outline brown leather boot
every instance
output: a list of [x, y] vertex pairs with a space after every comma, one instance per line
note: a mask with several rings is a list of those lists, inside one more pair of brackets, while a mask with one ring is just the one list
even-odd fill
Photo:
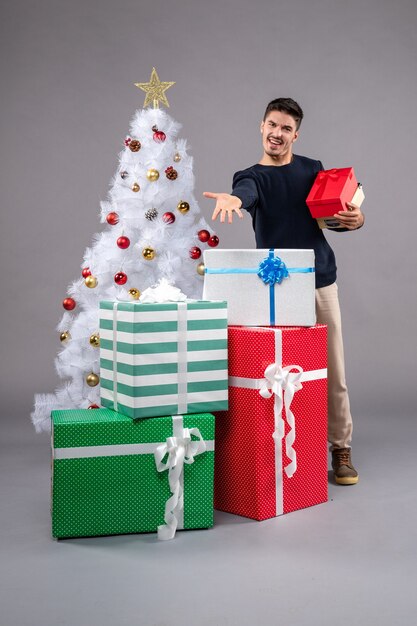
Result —
[[359, 476], [351, 461], [351, 448], [337, 448], [332, 451], [332, 466], [334, 473], [334, 477], [337, 484], [346, 485], [356, 484], [359, 480]]

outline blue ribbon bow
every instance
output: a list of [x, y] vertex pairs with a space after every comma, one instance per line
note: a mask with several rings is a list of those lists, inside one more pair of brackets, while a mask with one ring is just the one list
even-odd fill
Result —
[[260, 263], [257, 275], [261, 278], [264, 283], [272, 286], [276, 283], [281, 284], [284, 279], [289, 277], [289, 273], [286, 265], [279, 256], [274, 256], [273, 250], [269, 252], [269, 256]]

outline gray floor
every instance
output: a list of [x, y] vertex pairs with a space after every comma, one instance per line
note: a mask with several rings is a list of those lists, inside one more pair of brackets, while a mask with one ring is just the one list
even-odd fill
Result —
[[361, 472], [361, 482], [355, 487], [339, 487], [331, 483], [328, 503], [261, 523], [222, 513], [216, 513], [216, 525], [212, 530], [179, 532], [172, 542], [158, 542], [152, 534], [58, 541], [50, 539], [49, 500], [49, 443], [47, 435], [35, 435], [25, 417], [8, 415], [2, 422], [0, 467], [1, 501], [0, 626], [83, 626], [88, 624], [164, 626], [170, 624], [244, 626], [259, 623], [320, 626], [371, 625], [385, 626], [414, 624], [417, 601], [416, 529], [417, 525], [416, 470], [416, 421], [393, 416], [356, 420], [354, 459]]

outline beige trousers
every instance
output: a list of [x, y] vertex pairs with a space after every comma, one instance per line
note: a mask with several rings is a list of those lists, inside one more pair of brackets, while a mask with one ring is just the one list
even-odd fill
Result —
[[348, 392], [345, 375], [344, 353], [342, 333], [341, 316], [338, 295], [338, 290], [336, 282], [329, 286], [316, 289], [316, 308], [317, 322], [328, 326], [328, 440], [331, 445], [330, 449], [350, 447], [352, 432], [352, 420]]

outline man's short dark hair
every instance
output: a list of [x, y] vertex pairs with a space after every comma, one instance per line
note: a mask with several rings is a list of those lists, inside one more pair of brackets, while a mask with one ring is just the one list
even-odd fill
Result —
[[273, 100], [267, 105], [264, 116], [263, 120], [265, 121], [266, 118], [271, 111], [278, 111], [286, 113], [294, 118], [296, 125], [296, 130], [298, 130], [301, 124], [304, 115], [301, 108], [297, 102], [290, 98], [279, 98]]

